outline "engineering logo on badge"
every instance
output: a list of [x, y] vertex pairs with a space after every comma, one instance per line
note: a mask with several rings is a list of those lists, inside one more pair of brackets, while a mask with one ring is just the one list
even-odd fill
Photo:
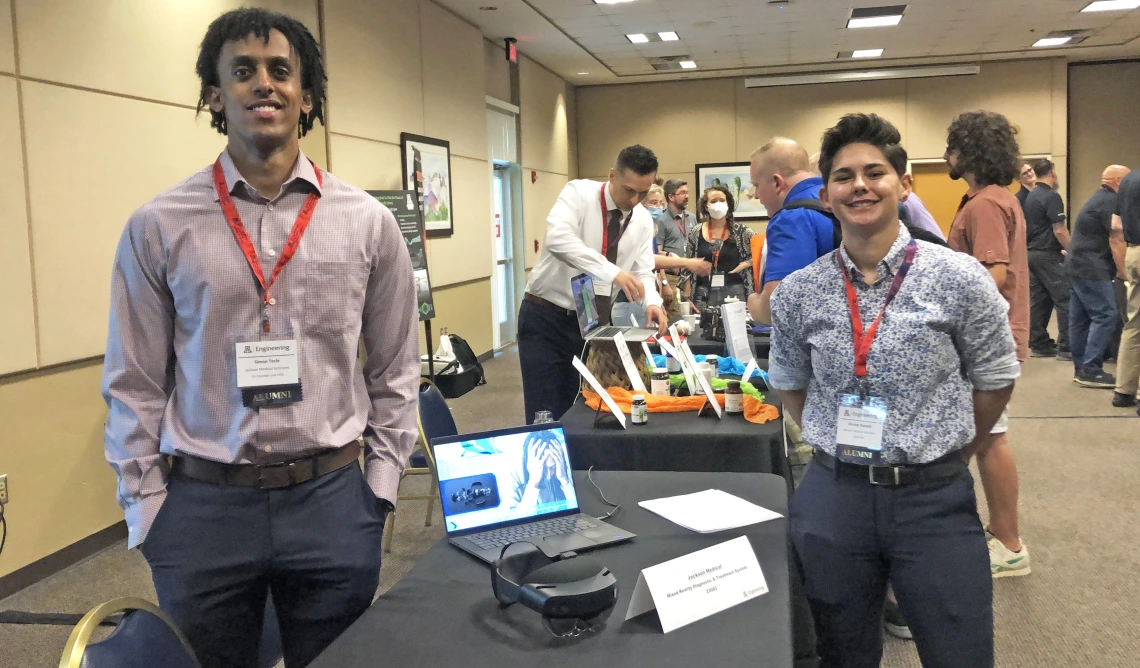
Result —
[[250, 354], [254, 351], [252, 351], [250, 346], [246, 345], [244, 349], [244, 354]]

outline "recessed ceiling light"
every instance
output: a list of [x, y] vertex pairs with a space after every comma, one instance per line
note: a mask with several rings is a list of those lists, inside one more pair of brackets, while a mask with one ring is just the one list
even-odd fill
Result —
[[595, 4], [617, 4], [629, 2], [633, 2], [635, 0], [594, 0]]
[[869, 58], [880, 57], [883, 53], [884, 49], [880, 48], [878, 49], [874, 49], [854, 50], [851, 54], [851, 58]]
[[847, 24], [846, 28], [862, 28], [891, 26], [898, 25], [902, 18], [907, 5], [897, 5], [893, 6], [867, 7], [854, 9]]
[[581, 75], [589, 75], [589, 72], [579, 72], [576, 74]]
[[1032, 45], [1034, 47], [1051, 47], [1064, 45], [1070, 42], [1073, 39], [1070, 37], [1053, 37], [1049, 38], [1041, 38]]
[[1085, 7], [1081, 12], [1116, 11], [1123, 10], [1130, 10], [1140, 7], [1140, 0], [1096, 0]]
[[696, 69], [697, 65], [695, 61], [689, 60], [684, 61], [680, 61], [680, 66], [684, 69]]
[[[680, 39], [676, 32], [670, 31], [665, 32], [659, 32], [658, 35], [662, 41], [676, 41]], [[1140, 2], [1140, 0], [1137, 1]]]
[[639, 34], [630, 34], [626, 35], [627, 39], [632, 43], [647, 43], [650, 39], [644, 34], [637, 33]]

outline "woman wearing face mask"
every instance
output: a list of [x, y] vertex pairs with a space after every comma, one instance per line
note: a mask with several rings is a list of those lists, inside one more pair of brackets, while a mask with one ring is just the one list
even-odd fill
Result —
[[723, 186], [715, 185], [706, 189], [698, 203], [698, 214], [705, 222], [693, 230], [689, 237], [686, 250], [687, 257], [704, 259], [712, 264], [711, 276], [699, 277], [686, 270], [682, 271], [681, 282], [685, 287], [686, 298], [691, 300], [697, 309], [720, 306], [729, 295], [744, 301], [753, 290], [751, 242], [753, 231], [733, 219], [734, 201], [731, 192]]
[[[611, 309], [611, 322], [620, 326], [626, 326], [631, 324], [631, 317], [638, 327], [645, 327], [646, 321], [644, 309], [638, 305], [630, 303], [623, 292], [619, 292], [617, 297]], [[657, 219], [663, 214], [666, 204], [663, 188], [655, 183], [648, 191], [643, 204], [654, 219], [654, 224], [658, 225]], [[657, 270], [659, 290], [667, 310], [676, 298], [674, 287], [669, 283], [663, 270]], [[661, 252], [658, 246], [660, 240], [655, 233], [654, 246], [654, 254]]]

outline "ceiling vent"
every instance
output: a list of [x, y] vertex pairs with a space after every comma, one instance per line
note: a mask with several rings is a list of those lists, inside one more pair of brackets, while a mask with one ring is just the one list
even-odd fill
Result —
[[666, 56], [650, 58], [649, 61], [656, 71], [680, 71], [684, 68], [679, 64], [683, 61], [688, 61], [692, 59], [689, 55], [675, 55], [671, 56]]

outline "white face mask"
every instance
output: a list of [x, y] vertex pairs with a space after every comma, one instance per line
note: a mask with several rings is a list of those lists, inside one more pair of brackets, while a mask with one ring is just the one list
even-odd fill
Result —
[[717, 220], [725, 218], [728, 213], [728, 206], [727, 202], [716, 202], [706, 205], [711, 218]]

